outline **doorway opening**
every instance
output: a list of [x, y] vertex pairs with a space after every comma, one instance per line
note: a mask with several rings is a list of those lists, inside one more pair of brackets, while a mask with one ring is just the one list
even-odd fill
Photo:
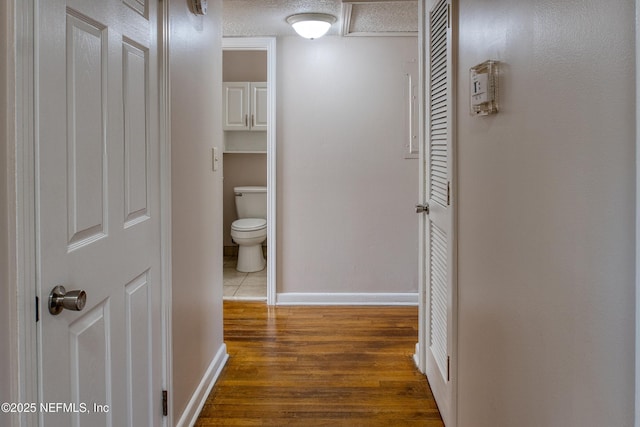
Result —
[[[275, 91], [275, 38], [223, 38], [223, 89], [224, 138], [223, 161], [224, 188], [223, 192], [224, 228], [224, 299], [266, 300], [268, 306], [276, 303], [275, 281], [276, 275], [276, 214]], [[243, 196], [242, 188], [257, 192], [260, 187], [266, 187], [266, 242], [262, 242], [262, 255], [266, 257], [265, 269], [254, 263], [248, 268], [243, 268], [244, 261], [239, 263], [240, 247], [231, 235], [232, 224], [238, 219], [236, 201]]]

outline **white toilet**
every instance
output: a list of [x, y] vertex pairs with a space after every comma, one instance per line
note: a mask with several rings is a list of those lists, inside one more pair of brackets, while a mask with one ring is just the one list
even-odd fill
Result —
[[266, 240], [267, 234], [267, 188], [262, 186], [245, 186], [241, 187], [234, 187], [236, 212], [239, 219], [233, 222], [231, 226], [231, 236], [234, 242], [239, 245], [238, 259], [236, 269], [241, 272], [254, 272], [262, 270], [265, 267], [266, 263], [262, 250], [262, 243]]

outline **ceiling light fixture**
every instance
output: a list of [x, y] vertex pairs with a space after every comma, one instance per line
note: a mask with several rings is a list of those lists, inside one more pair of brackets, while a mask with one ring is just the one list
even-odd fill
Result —
[[336, 17], [328, 14], [318, 13], [303, 13], [289, 16], [286, 20], [300, 36], [309, 39], [313, 39], [321, 37], [328, 31], [332, 24], [336, 22]]

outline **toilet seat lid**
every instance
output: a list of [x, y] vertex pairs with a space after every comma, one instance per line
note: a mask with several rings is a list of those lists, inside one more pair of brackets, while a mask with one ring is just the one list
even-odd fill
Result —
[[231, 228], [237, 231], [254, 231], [266, 228], [267, 221], [265, 219], [257, 218], [242, 218], [244, 219], [239, 219], [233, 222]]

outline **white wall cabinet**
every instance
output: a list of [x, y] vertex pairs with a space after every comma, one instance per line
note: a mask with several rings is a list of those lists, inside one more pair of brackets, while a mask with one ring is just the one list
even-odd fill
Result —
[[223, 82], [224, 101], [223, 106], [223, 129], [227, 131], [267, 131], [267, 82]]

